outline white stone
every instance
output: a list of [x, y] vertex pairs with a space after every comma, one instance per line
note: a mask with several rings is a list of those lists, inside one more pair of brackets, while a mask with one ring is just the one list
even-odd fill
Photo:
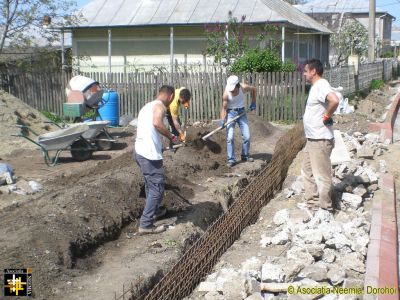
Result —
[[262, 282], [274, 282], [281, 283], [285, 281], [285, 274], [282, 268], [282, 265], [280, 265], [269, 263], [264, 263], [262, 267], [261, 278]]
[[337, 222], [335, 221], [333, 221], [329, 223], [326, 222], [320, 223], [318, 227], [317, 228], [319, 229], [323, 236], [323, 240], [325, 240], [325, 241], [333, 238], [336, 234], [341, 233], [342, 233], [342, 229], [341, 225]]
[[321, 264], [313, 264], [308, 266], [307, 266], [299, 273], [299, 277], [313, 279], [311, 280], [320, 281], [324, 281], [328, 279], [327, 274], [327, 268], [325, 265]]
[[344, 257], [341, 261], [341, 263], [345, 269], [350, 269], [363, 274], [365, 273], [365, 265], [363, 260], [364, 258], [364, 256], [358, 253], [354, 252], [352, 253], [350, 253]]
[[345, 207], [349, 207], [355, 209], [359, 208], [361, 206], [362, 202], [362, 198], [361, 196], [348, 193], [343, 193], [342, 196], [342, 202]]
[[333, 238], [326, 241], [325, 243], [328, 247], [336, 249], [340, 249], [346, 246], [350, 247], [351, 249], [352, 243], [345, 235], [341, 234], [336, 234]]
[[320, 222], [330, 222], [334, 219], [332, 213], [331, 213], [326, 210], [320, 209], [315, 213], [314, 218], [316, 218], [320, 220]]
[[282, 209], [275, 213], [273, 220], [274, 224], [278, 225], [278, 226], [286, 223], [289, 219], [289, 213], [288, 209]]
[[334, 262], [336, 258], [336, 254], [335, 250], [328, 248], [327, 248], [323, 250], [323, 252], [322, 261], [326, 263], [330, 263]]
[[28, 183], [34, 193], [41, 191], [43, 188], [43, 186], [39, 183], [35, 181], [29, 181]]
[[378, 143], [379, 141], [379, 135], [377, 134], [369, 133], [365, 135], [366, 140], [372, 143]]
[[217, 287], [216, 282], [214, 282], [204, 281], [199, 284], [198, 289], [199, 292], [208, 292], [217, 291]]
[[265, 247], [264, 248], [272, 243], [272, 239], [271, 237], [261, 236], [261, 240], [260, 241], [261, 247]]
[[226, 281], [224, 282], [222, 291], [225, 299], [245, 299], [248, 295], [246, 289], [246, 280], [244, 276], [236, 276], [232, 278], [230, 279], [232, 280]]
[[211, 291], [213, 292], [208, 292], [205, 296], [204, 294], [204, 299], [207, 300], [225, 300], [224, 296], [219, 293], [216, 291]]
[[277, 245], [282, 245], [286, 244], [289, 240], [289, 236], [288, 235], [285, 231], [281, 231], [271, 239], [272, 244]]
[[299, 247], [293, 247], [287, 251], [286, 256], [287, 260], [291, 260], [296, 261], [300, 263], [304, 264], [304, 266], [308, 265], [314, 262], [314, 259], [311, 254], [308, 253], [306, 249]]
[[[255, 293], [245, 299], [246, 300], [262, 300], [266, 299], [266, 298], [262, 296], [260, 292], [256, 292], [258, 293]], [[270, 299], [274, 299], [272, 298], [267, 298]], [[272, 296], [274, 296], [273, 293]]]
[[263, 264], [262, 261], [255, 257], [252, 257], [241, 263], [241, 270], [243, 274], [256, 278], [259, 278], [262, 265]]
[[367, 190], [364, 186], [364, 185], [361, 184], [359, 185], [354, 189], [352, 193], [359, 196], [364, 197], [364, 196], [367, 192]]
[[249, 277], [247, 277], [246, 280], [246, 289], [247, 295], [250, 295], [259, 292], [257, 293], [261, 292], [260, 282], [258, 282], [255, 278]]
[[336, 265], [331, 265], [327, 274], [328, 279], [331, 281], [333, 285], [337, 285], [342, 283], [345, 279], [346, 278], [346, 274], [344, 270], [340, 267]]
[[299, 238], [306, 244], [318, 244], [322, 242], [323, 236], [320, 230], [316, 229], [310, 229], [299, 232], [297, 232], [296, 235]]

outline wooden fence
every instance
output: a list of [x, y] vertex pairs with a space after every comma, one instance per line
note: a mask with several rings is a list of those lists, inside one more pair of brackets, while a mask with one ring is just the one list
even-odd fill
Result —
[[[163, 73], [158, 74], [141, 72], [129, 73], [84, 73], [81, 74], [95, 79], [103, 84], [105, 88], [117, 91], [119, 98], [119, 115], [131, 115], [136, 117], [142, 106], [155, 98], [159, 87], [163, 84], [170, 84], [176, 87], [186, 86], [191, 91], [193, 95], [189, 113], [189, 120], [193, 122], [198, 121], [208, 121], [212, 119], [218, 119], [222, 100], [222, 94], [226, 83], [227, 73], [195, 72]], [[287, 73], [273, 72], [270, 73], [245, 74], [241, 76], [243, 81], [247, 82], [257, 87], [257, 114], [269, 121], [296, 121], [302, 117], [306, 100], [306, 85], [304, 76], [299, 72]], [[65, 87], [72, 75], [61, 71], [19, 72], [14, 71], [0, 74], [0, 87], [36, 109], [49, 111], [58, 115], [62, 116], [62, 105], [65, 100]], [[394, 68], [398, 69], [398, 61], [390, 60], [385, 61], [361, 65], [359, 69], [359, 76], [354, 75], [354, 67], [343, 67], [325, 70], [324, 76], [334, 87], [343, 86], [345, 96], [358, 90], [368, 88], [372, 79], [391, 79]], [[249, 105], [249, 94], [247, 100]]]

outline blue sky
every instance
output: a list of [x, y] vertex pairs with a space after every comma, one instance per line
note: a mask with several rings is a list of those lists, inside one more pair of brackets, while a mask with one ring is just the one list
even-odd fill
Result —
[[[383, 8], [389, 13], [395, 17], [396, 17], [396, 21], [394, 21], [394, 24], [398, 27], [400, 27], [400, 0], [376, 0], [376, 5], [381, 7]], [[77, 0], [77, 3], [78, 7], [81, 7], [88, 3], [92, 1], [93, 0]], [[364, 0], [367, 1], [369, 0]]]

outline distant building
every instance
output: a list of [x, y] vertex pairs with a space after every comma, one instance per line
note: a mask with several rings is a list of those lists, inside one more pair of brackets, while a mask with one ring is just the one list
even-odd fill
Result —
[[[280, 50], [281, 56], [286, 60], [300, 63], [308, 58], [315, 57], [319, 58], [326, 63], [329, 57], [329, 36], [331, 31], [313, 19], [281, 0], [228, 0], [220, 1], [198, 0], [139, 0], [135, 1], [113, 0], [94, 0], [84, 7], [82, 11], [85, 22], [69, 28], [72, 32], [72, 47], [73, 55], [79, 58], [83, 56], [90, 58], [90, 64], [95, 65], [100, 72], [109, 69], [109, 48], [111, 61], [112, 71], [126, 71], [129, 65], [146, 68], [153, 66], [164, 66], [169, 70], [171, 61], [180, 64], [196, 64], [204, 66], [206, 60], [204, 54], [206, 47], [205, 25], [227, 23], [229, 12], [240, 21], [242, 15], [246, 16], [244, 23], [249, 33], [254, 32], [255, 27], [266, 24], [277, 25], [279, 29], [277, 36], [278, 43], [283, 38], [284, 43]], [[86, 71], [97, 71], [83, 60], [78, 59], [80, 69]], [[254, 38], [252, 43], [259, 43]]]
[[[312, 0], [304, 4], [294, 6], [334, 32], [336, 32], [343, 25], [345, 20], [350, 18], [359, 22], [368, 29], [369, 19], [369, 2], [365, 0]], [[382, 53], [390, 51], [392, 28], [392, 22], [395, 18], [384, 9], [376, 6], [376, 27], [375, 32], [377, 39], [378, 52]]]

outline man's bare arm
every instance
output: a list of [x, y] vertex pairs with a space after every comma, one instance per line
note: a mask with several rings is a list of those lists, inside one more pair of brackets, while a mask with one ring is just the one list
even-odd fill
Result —
[[228, 98], [228, 94], [225, 92], [224, 91], [223, 98], [223, 103], [221, 109], [220, 118], [223, 120], [227, 119], [226, 118], [227, 112]]
[[183, 132], [180, 125], [178, 121], [178, 117], [174, 116], [171, 116], [172, 118], [175, 129], [181, 134], [183, 134]]
[[165, 115], [165, 107], [161, 104], [156, 104], [153, 108], [153, 124], [159, 133], [171, 140], [173, 136], [169, 131], [164, 124], [163, 119]]
[[245, 92], [251, 92], [251, 95], [252, 103], [256, 103], [256, 96], [257, 92], [256, 87], [246, 84], [241, 84], [242, 90]]
[[328, 104], [325, 115], [328, 117], [331, 117], [336, 110], [339, 104], [339, 99], [335, 93], [333, 92], [331, 92], [327, 95], [326, 100]]

